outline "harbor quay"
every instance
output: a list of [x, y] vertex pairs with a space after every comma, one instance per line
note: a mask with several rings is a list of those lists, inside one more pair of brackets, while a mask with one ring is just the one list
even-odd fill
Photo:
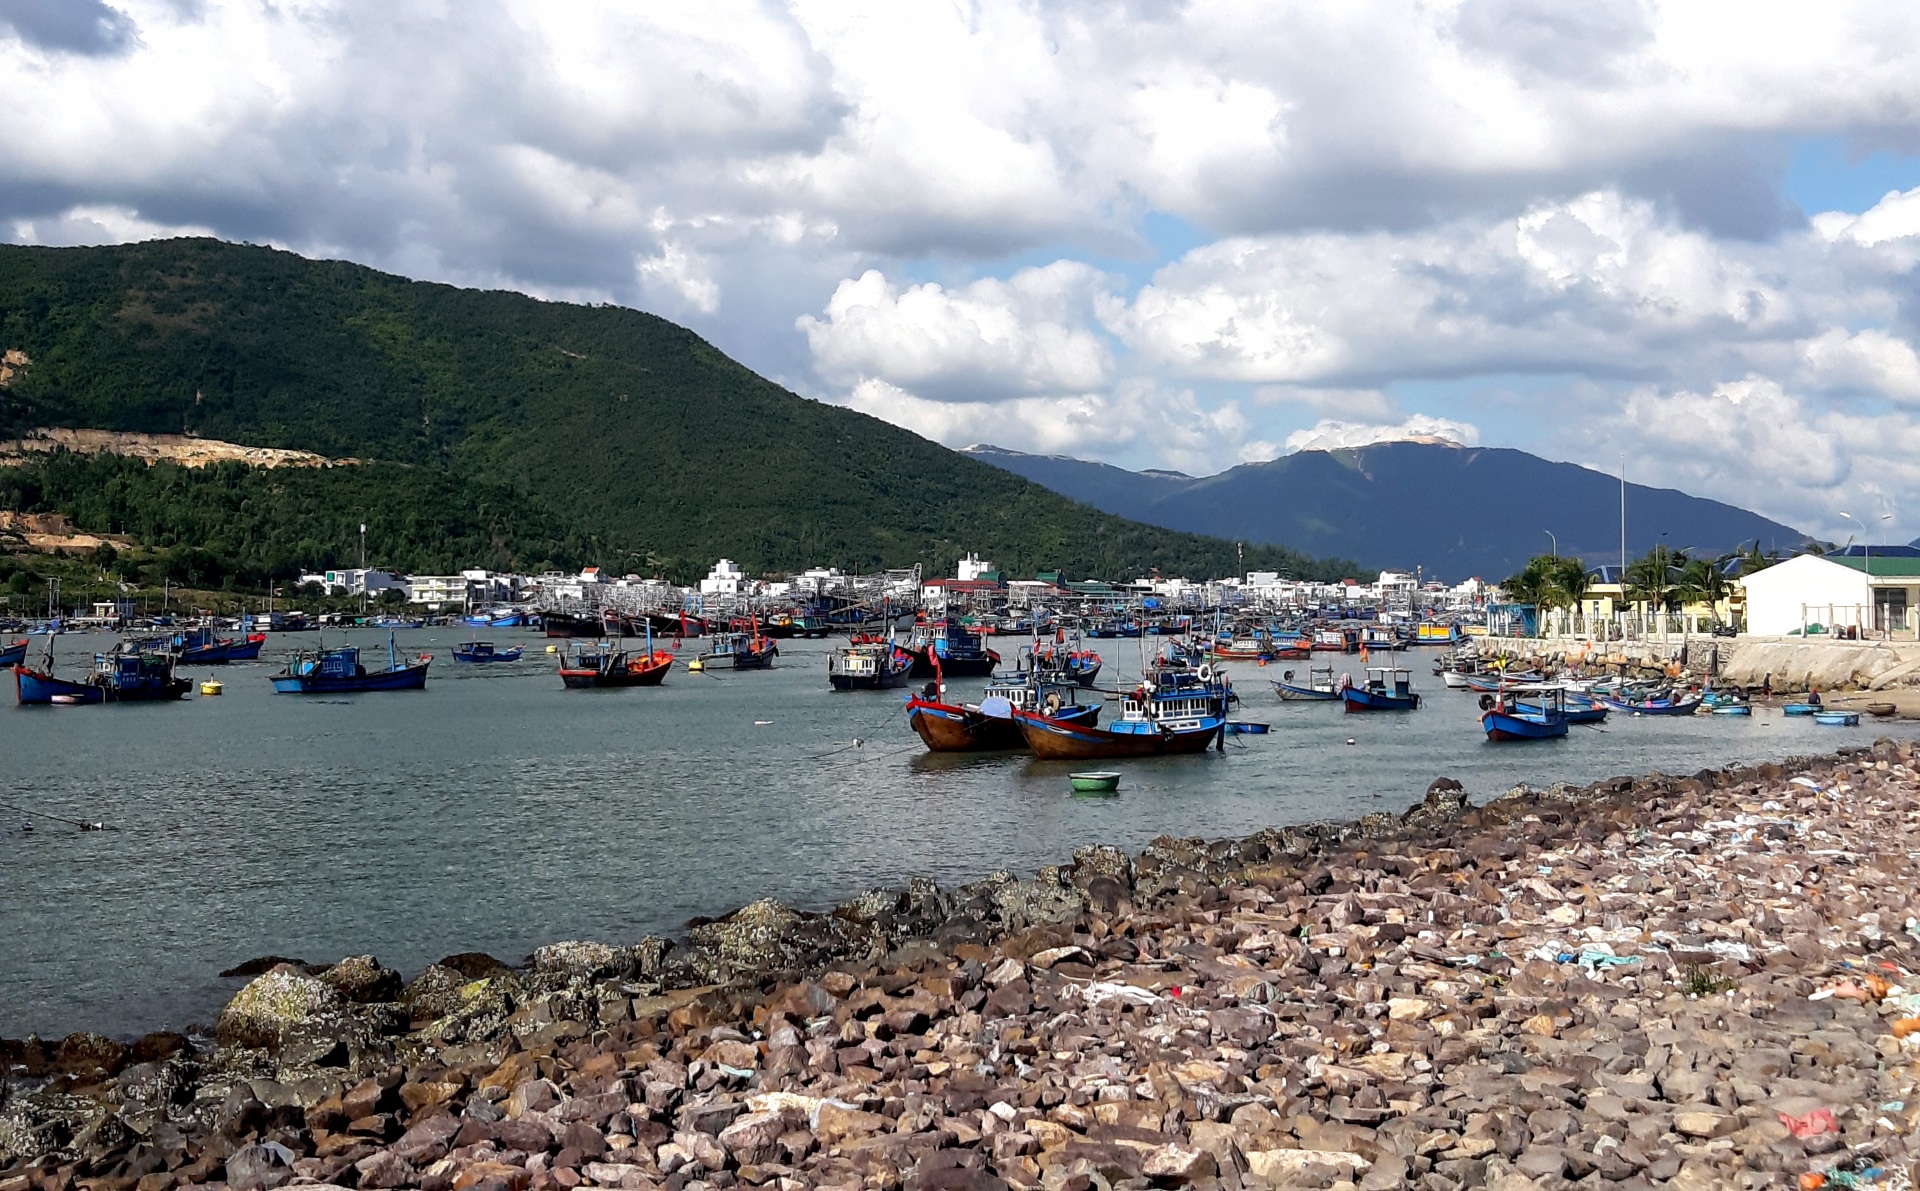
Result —
[[1498, 793], [1478, 805], [1444, 776], [1407, 810], [1213, 840], [1163, 837], [1134, 852], [1090, 845], [1028, 879], [1004, 872], [951, 888], [917, 880], [810, 914], [764, 899], [666, 938], [554, 943], [515, 963], [471, 952], [406, 976], [365, 955], [318, 966], [264, 957], [209, 1027], [123, 1040], [95, 1034], [1, 1042], [12, 1091], [0, 1113], [0, 1191], [296, 1186], [518, 1191], [564, 1188], [1047, 1188], [1713, 1187], [1903, 1185], [1920, 1102], [1920, 925], [1913, 916], [1920, 782], [1911, 742], [1887, 740], [1822, 756]]

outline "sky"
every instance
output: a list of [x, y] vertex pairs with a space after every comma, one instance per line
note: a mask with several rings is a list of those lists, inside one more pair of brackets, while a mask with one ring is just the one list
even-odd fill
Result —
[[66, 246], [204, 233], [362, 263], [413, 277], [641, 308], [692, 327], [736, 358], [806, 397], [856, 408], [952, 446], [979, 443], [1202, 474], [1296, 450], [1418, 435], [1521, 449], [1740, 504], [1830, 540], [1920, 536], [1920, 8], [1892, 4], [1515, 0], [1313, 3], [1154, 0], [576, 3], [569, 0], [0, 0], [0, 240]]

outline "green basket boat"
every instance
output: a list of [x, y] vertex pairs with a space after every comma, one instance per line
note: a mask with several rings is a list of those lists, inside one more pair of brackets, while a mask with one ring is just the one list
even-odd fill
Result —
[[1119, 772], [1105, 771], [1074, 772], [1070, 776], [1073, 792], [1078, 793], [1111, 793], [1117, 790], [1121, 776]]

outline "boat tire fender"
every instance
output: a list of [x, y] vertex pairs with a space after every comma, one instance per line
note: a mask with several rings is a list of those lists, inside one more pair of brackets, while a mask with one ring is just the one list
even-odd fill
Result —
[[1062, 705], [1061, 697], [1057, 694], [1048, 695], [1042, 705], [1042, 710], [1049, 719], [1056, 716]]
[[1215, 674], [1213, 668], [1209, 663], [1204, 663], [1198, 668], [1197, 675], [1202, 682], [1210, 682]]
[[1478, 702], [1480, 709], [1484, 711], [1491, 710], [1494, 706], [1495, 700], [1492, 694], [1482, 694]]

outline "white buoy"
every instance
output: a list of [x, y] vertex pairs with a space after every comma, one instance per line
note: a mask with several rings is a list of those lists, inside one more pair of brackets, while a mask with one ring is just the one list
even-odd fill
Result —
[[1347, 745], [1352, 746], [1356, 744], [1356, 739], [1351, 737], [1346, 740]]

